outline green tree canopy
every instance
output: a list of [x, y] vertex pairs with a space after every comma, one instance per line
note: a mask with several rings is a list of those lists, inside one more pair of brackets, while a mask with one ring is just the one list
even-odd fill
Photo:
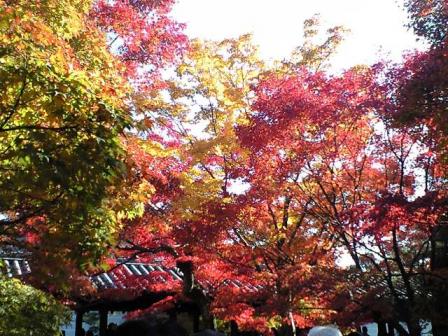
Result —
[[128, 90], [121, 74], [121, 68], [107, 49], [105, 34], [88, 22], [87, 15], [91, 5], [90, 1], [73, 0], [11, 1], [0, 0], [0, 111], [0, 237], [2, 244], [29, 248], [36, 245], [35, 256], [61, 254], [69, 265], [71, 260], [81, 264], [99, 256], [113, 235], [116, 222], [116, 216], [107, 197], [111, 187], [120, 183], [125, 170], [122, 162], [124, 154], [119, 137], [128, 123], [127, 109], [124, 103]]
[[0, 278], [0, 335], [17, 336], [39, 335], [56, 336], [60, 336], [60, 327], [70, 321], [70, 315], [68, 309], [59, 303], [49, 295], [30, 286], [25, 285], [16, 279]]

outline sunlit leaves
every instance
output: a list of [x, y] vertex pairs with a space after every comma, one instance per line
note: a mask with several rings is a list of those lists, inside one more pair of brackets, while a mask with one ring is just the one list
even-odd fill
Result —
[[70, 317], [69, 310], [61, 304], [56, 301], [53, 297], [29, 286], [25, 285], [16, 279], [9, 279], [2, 276], [0, 283], [0, 329], [2, 332], [12, 336], [17, 336], [28, 335], [32, 333], [51, 336], [56, 336], [60, 335], [60, 328], [70, 321]]
[[[91, 4], [84, 1], [76, 2], [44, 1], [34, 2], [22, 1], [11, 6], [3, 1], [0, 20], [6, 23], [0, 31], [0, 75], [1, 79], [0, 128], [0, 160], [1, 178], [0, 211], [5, 217], [1, 219], [6, 243], [32, 249], [37, 242], [50, 249], [84, 265], [92, 258], [97, 259], [113, 236], [116, 222], [114, 212], [107, 203], [106, 196], [110, 185], [121, 182], [124, 171], [122, 160], [124, 153], [118, 136], [129, 123], [124, 100], [129, 89], [121, 76], [121, 67], [107, 50], [104, 35], [86, 23], [86, 16]], [[29, 233], [40, 237], [33, 242], [23, 241], [23, 236]]]

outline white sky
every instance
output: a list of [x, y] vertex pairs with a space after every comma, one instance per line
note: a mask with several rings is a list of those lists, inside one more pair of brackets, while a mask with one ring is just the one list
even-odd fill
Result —
[[220, 40], [225, 38], [234, 37], [250, 32], [254, 34], [255, 42], [260, 45], [261, 55], [265, 58], [282, 58], [287, 57], [293, 48], [301, 43], [303, 21], [314, 14], [319, 13], [324, 27], [342, 25], [351, 30], [339, 52], [333, 59], [335, 69], [347, 68], [357, 64], [370, 64], [379, 59], [381, 55], [394, 60], [399, 60], [403, 52], [414, 48], [418, 46], [414, 35], [405, 28], [406, 14], [402, 8], [403, 0], [178, 0], [173, 12], [174, 17], [179, 21], [187, 24], [187, 34], [191, 37]]

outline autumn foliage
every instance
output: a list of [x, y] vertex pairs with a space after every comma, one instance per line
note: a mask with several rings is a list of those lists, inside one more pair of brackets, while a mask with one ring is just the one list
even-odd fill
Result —
[[148, 310], [163, 309], [180, 300], [197, 301], [204, 315], [236, 322], [241, 330], [255, 330], [267, 334], [333, 322], [345, 327], [368, 321], [408, 324], [408, 335], [421, 335], [420, 320], [438, 321], [445, 306], [434, 298], [441, 278], [446, 280], [446, 269], [434, 268], [435, 235], [447, 213], [446, 153], [447, 99], [446, 1], [407, 1], [412, 27], [432, 44], [427, 51], [407, 55], [401, 64], [380, 63], [372, 66], [359, 65], [335, 75], [327, 69], [333, 53], [343, 38], [344, 28], [332, 27], [319, 39], [318, 16], [304, 23], [304, 42], [286, 61], [265, 63], [249, 35], [219, 41], [186, 40], [181, 26], [168, 16], [174, 1], [64, 1], [45, 0], [34, 3], [3, 1], [5, 10], [0, 13], [0, 74], [1, 78], [0, 125], [0, 211], [1, 245], [30, 251], [40, 269], [33, 275], [45, 288], [57, 292], [69, 272], [72, 287], [82, 292], [83, 271], [94, 266], [112, 267], [117, 258], [163, 264], [168, 268], [192, 263], [195, 282], [189, 292], [175, 280], [166, 278], [163, 286], [148, 282], [148, 291], [173, 290], [173, 295]]
[[[166, 263], [173, 263], [173, 258], [188, 257], [193, 261], [198, 284], [210, 298], [209, 310], [222, 320], [235, 320], [242, 329], [269, 332], [287, 325], [295, 329], [332, 321], [348, 326], [357, 321], [406, 321], [411, 335], [420, 335], [419, 318], [434, 319], [437, 313], [429, 296], [431, 289], [425, 283], [438, 276], [430, 266], [431, 235], [446, 212], [446, 188], [442, 166], [433, 135], [420, 125], [398, 124], [395, 118], [405, 112], [404, 95], [411, 97], [402, 85], [423, 64], [409, 57], [403, 66], [377, 65], [371, 68], [359, 66], [337, 75], [329, 75], [325, 70], [325, 59], [319, 51], [327, 45], [312, 45], [312, 34], [306, 47], [296, 49], [290, 61], [267, 66], [259, 57], [249, 35], [217, 42], [193, 41], [189, 52], [169, 86], [168, 97], [162, 103], [158, 120], [170, 130], [170, 144], [177, 144], [174, 157], [181, 158], [176, 170], [164, 171], [165, 183], [154, 189], [164, 197], [146, 206], [145, 215], [130, 225], [132, 246], [128, 249], [144, 260], [159, 260], [165, 252]], [[339, 259], [351, 258], [350, 266], [341, 267]], [[199, 134], [191, 131], [197, 122], [203, 127]], [[328, 36], [337, 45], [340, 35]], [[421, 106], [408, 101], [409, 106]]]

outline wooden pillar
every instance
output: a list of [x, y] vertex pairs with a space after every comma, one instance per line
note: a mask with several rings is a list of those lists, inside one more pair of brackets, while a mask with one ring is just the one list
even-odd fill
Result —
[[381, 321], [377, 321], [378, 329], [378, 336], [388, 336], [388, 334], [386, 328], [386, 322], [383, 320], [379, 320]]
[[99, 324], [99, 336], [106, 336], [107, 331], [108, 317], [108, 311], [103, 309], [99, 311], [99, 315], [100, 319]]
[[383, 318], [382, 313], [379, 311], [373, 311], [372, 314], [373, 319], [376, 324], [377, 322], [378, 330], [378, 336], [388, 336], [387, 330], [386, 327], [386, 322]]
[[82, 334], [82, 325], [84, 312], [82, 311], [76, 311], [75, 331], [75, 335], [78, 336], [85, 336], [83, 335]]

